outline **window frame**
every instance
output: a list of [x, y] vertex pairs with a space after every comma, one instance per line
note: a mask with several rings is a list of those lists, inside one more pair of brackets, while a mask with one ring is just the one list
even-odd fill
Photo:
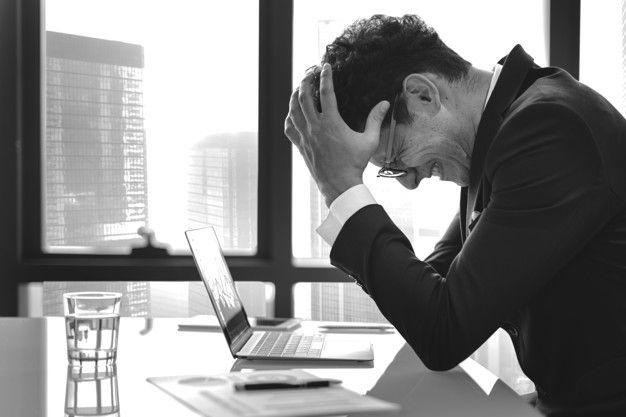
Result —
[[[0, 54], [7, 64], [0, 74], [0, 84], [12, 85], [15, 89], [0, 99], [1, 122], [8, 137], [14, 136], [17, 141], [2, 140], [2, 183], [9, 202], [0, 208], [5, 232], [0, 238], [0, 248], [5, 254], [0, 263], [5, 278], [0, 281], [0, 315], [17, 315], [17, 286], [30, 282], [57, 281], [192, 281], [200, 279], [190, 255], [175, 255], [153, 258], [136, 258], [125, 255], [47, 254], [42, 251], [41, 214], [41, 146], [45, 128], [41, 120], [45, 93], [42, 87], [43, 63], [41, 49], [44, 33], [44, 0], [11, 0], [2, 3], [0, 33]], [[263, 281], [275, 284], [275, 316], [286, 317], [293, 316], [293, 285], [302, 282], [350, 282], [345, 275], [332, 267], [315, 267], [295, 266], [292, 257], [292, 145], [283, 135], [284, 118], [287, 112], [292, 83], [293, 0], [259, 1], [259, 95], [258, 152], [259, 162], [258, 191], [258, 250], [255, 256], [226, 256], [233, 276], [237, 281]], [[578, 78], [580, 19], [580, 0], [546, 0], [548, 23], [550, 64], [563, 67]]]

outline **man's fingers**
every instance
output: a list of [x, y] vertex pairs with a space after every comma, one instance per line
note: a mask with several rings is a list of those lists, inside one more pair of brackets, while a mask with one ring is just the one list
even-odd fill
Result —
[[299, 89], [297, 88], [292, 94], [290, 99], [289, 108], [289, 116], [295, 128], [301, 133], [305, 132], [307, 129], [307, 121], [304, 116], [298, 99], [299, 93]]
[[284, 133], [287, 138], [293, 143], [296, 145], [300, 144], [299, 143], [299, 135], [297, 131], [294, 126], [290, 116], [288, 115], [285, 120], [284, 127]]
[[365, 129], [365, 133], [377, 137], [379, 136], [382, 123], [389, 108], [389, 102], [385, 100], [378, 103], [370, 112], [367, 119]]
[[314, 104], [313, 95], [313, 86], [314, 72], [309, 70], [306, 75], [301, 82], [299, 89], [299, 94], [298, 98], [303, 114], [309, 125], [311, 125], [319, 120], [319, 115], [317, 110]]
[[336, 97], [334, 91], [334, 87], [332, 77], [332, 72], [330, 64], [325, 63], [322, 68], [320, 84], [320, 100], [322, 109], [322, 113], [326, 113], [330, 114], [338, 112], [337, 107]]
[[310, 159], [307, 154], [307, 150], [310, 150], [306, 143], [302, 141], [301, 135], [295, 127], [291, 119], [288, 115], [285, 120], [285, 125], [284, 132], [287, 137], [294, 145], [298, 150], [303, 157], [303, 159], [309, 170], [314, 177], [314, 171], [312, 168]]

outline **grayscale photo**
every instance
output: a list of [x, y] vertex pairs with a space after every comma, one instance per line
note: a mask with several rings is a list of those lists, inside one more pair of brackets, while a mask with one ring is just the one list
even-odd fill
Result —
[[159, 416], [254, 417], [354, 416], [611, 417], [626, 416], [626, 35], [626, 0], [169, 0], [5, 0], [0, 3], [0, 91], [2, 212], [0, 302], [0, 417]]

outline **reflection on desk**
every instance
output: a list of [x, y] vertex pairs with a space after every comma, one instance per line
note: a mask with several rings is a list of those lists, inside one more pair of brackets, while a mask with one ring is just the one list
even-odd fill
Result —
[[67, 372], [65, 402], [65, 412], [67, 416], [118, 417], [120, 408], [118, 391], [117, 372], [116, 365], [111, 366], [95, 367], [86, 366], [82, 367], [67, 366]]
[[286, 360], [258, 360], [236, 359], [231, 366], [230, 372], [236, 372], [254, 370], [270, 370], [293, 369], [306, 369], [310, 370], [319, 369], [334, 369], [357, 368], [373, 368], [374, 361], [342, 361], [338, 360], [326, 361]]
[[[340, 364], [286, 363], [274, 361], [233, 361], [222, 334], [211, 332], [178, 332], [177, 327], [179, 319], [153, 319], [147, 327], [145, 319], [121, 318], [116, 374], [100, 374], [100, 385], [103, 393], [107, 391], [111, 410], [118, 403], [120, 416], [194, 416], [195, 414], [145, 381], [148, 376], [193, 374], [211, 375], [229, 372], [233, 368], [248, 369], [252, 366], [262, 366], [266, 369], [282, 369], [286, 366], [300, 367], [322, 378], [340, 378], [347, 389], [402, 404], [401, 416], [433, 415], [458, 416], [539, 416], [535, 411], [498, 379], [487, 395], [477, 382], [479, 378], [471, 366], [440, 373], [429, 371], [398, 334], [354, 334], [336, 335], [352, 341], [367, 340], [374, 344], [375, 362], [368, 367], [353, 363]], [[67, 408], [66, 393], [81, 392], [81, 382], [68, 372], [63, 317], [41, 319], [0, 318], [0, 401], [3, 417], [62, 416]], [[316, 330], [315, 323], [307, 323], [301, 330], [306, 332]], [[105, 400], [101, 394], [100, 404], [104, 410]], [[78, 397], [74, 402], [78, 406], [82, 403]]]
[[500, 381], [496, 382], [487, 396], [483, 390], [470, 376], [458, 367], [446, 372], [434, 372], [427, 369], [409, 346], [405, 344], [400, 350], [373, 387], [367, 394], [388, 401], [402, 404], [402, 411], [398, 416], [414, 416], [418, 415], [433, 416], [462, 416], [466, 417], [477, 416], [541, 416], [534, 409], [520, 399], [510, 388]]

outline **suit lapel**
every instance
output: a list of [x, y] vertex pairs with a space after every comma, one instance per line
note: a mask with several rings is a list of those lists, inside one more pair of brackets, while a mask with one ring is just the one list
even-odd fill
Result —
[[470, 166], [470, 181], [468, 186], [463, 188], [461, 192], [461, 230], [464, 241], [467, 237], [472, 221], [476, 222], [489, 198], [490, 190], [484, 190], [485, 185], [482, 180], [485, 158], [495, 136], [503, 121], [503, 115], [511, 104], [519, 96], [522, 85], [533, 64], [533, 59], [523, 49], [520, 45], [516, 45], [509, 54], [499, 62], [503, 66], [499, 77], [489, 99], [478, 126]]

